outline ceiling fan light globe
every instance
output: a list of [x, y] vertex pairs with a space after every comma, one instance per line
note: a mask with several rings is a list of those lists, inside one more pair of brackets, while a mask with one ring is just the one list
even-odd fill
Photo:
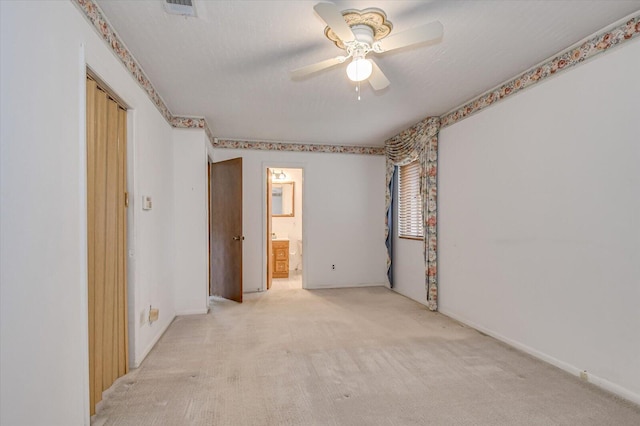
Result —
[[364, 58], [355, 58], [347, 67], [347, 75], [349, 79], [355, 82], [362, 81], [368, 79], [371, 75], [373, 67], [371, 62]]

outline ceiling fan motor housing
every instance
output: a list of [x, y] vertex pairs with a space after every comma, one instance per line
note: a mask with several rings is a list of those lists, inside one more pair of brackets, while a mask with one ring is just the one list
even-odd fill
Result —
[[357, 41], [368, 44], [369, 46], [373, 45], [374, 37], [373, 29], [367, 25], [354, 25], [351, 29]]
[[346, 42], [344, 43], [349, 57], [353, 57], [354, 59], [363, 58], [371, 51], [373, 50], [372, 45], [374, 40], [373, 31], [368, 25], [355, 25], [351, 29], [355, 37], [355, 40]]

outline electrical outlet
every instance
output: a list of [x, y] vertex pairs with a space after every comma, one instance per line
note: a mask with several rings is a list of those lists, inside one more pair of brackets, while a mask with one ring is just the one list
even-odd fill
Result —
[[585, 370], [580, 372], [580, 379], [588, 382], [589, 380], [587, 371]]
[[335, 264], [332, 264], [332, 270], [335, 270]]

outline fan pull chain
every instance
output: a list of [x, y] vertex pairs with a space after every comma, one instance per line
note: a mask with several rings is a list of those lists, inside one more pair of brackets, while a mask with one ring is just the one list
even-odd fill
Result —
[[360, 89], [360, 81], [358, 81], [356, 86], [357, 100], [359, 101], [361, 100]]

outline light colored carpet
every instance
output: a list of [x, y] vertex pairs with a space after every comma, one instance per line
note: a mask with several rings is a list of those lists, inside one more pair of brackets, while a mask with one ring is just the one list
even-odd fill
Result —
[[120, 379], [107, 393], [94, 419], [94, 425], [456, 425], [640, 425], [640, 407], [617, 398], [556, 368], [528, 356], [382, 287], [307, 291], [282, 289], [247, 295], [243, 304], [226, 301], [214, 302], [211, 314], [177, 318], [140, 368]]
[[276, 278], [272, 279], [271, 290], [292, 289], [302, 289], [302, 271], [290, 271], [289, 278]]

